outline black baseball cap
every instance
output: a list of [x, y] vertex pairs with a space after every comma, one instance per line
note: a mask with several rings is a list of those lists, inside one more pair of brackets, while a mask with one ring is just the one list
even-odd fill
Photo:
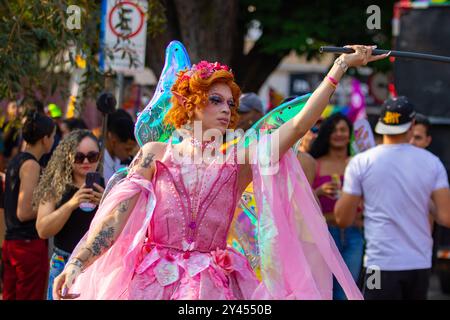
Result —
[[399, 97], [387, 99], [383, 104], [379, 120], [375, 128], [375, 132], [379, 134], [394, 135], [402, 134], [408, 131], [412, 124], [416, 114], [413, 104], [409, 102], [405, 96], [399, 96]]

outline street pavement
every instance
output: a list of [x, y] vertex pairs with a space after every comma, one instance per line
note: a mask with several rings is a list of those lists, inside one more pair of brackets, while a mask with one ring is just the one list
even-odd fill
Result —
[[442, 293], [440, 286], [439, 280], [436, 274], [432, 274], [432, 275], [430, 279], [430, 285], [428, 295], [428, 299], [431, 300], [450, 300], [450, 295], [445, 295], [447, 294]]

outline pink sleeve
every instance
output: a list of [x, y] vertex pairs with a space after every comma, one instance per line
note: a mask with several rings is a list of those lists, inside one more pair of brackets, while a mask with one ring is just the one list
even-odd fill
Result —
[[[257, 165], [253, 165], [253, 178], [255, 195], [259, 212], [258, 241], [261, 263], [262, 286], [266, 289], [255, 292], [255, 298], [269, 298], [258, 296], [260, 292], [268, 292], [273, 299], [332, 299], [332, 275], [334, 274], [349, 299], [362, 299], [362, 296], [342, 258], [329, 232], [323, 215], [315, 200], [310, 186], [293, 151], [289, 150], [277, 164], [278, 168], [275, 174], [263, 174], [263, 170]], [[265, 138], [261, 138], [259, 144], [265, 144]]]
[[108, 214], [121, 202], [132, 197], [138, 193], [140, 193], [136, 204], [128, 219], [124, 228], [118, 238], [108, 251], [106, 252], [84, 271], [77, 279], [70, 292], [81, 294], [78, 299], [89, 300], [97, 299], [104, 300], [128, 299], [128, 285], [135, 269], [135, 265], [151, 219], [156, 202], [151, 182], [137, 174], [132, 174], [114, 187], [102, 203], [98, 210], [89, 230], [77, 246], [72, 254], [75, 255], [78, 250], [83, 247], [86, 240], [89, 235], [103, 219]]

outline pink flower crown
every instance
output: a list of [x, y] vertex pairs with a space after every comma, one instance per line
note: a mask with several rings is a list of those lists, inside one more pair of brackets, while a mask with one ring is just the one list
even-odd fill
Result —
[[194, 73], [198, 72], [201, 79], [206, 79], [210, 77], [215, 71], [223, 70], [228, 71], [232, 73], [232, 71], [227, 65], [223, 65], [217, 62], [212, 63], [204, 60], [202, 61], [201, 61], [197, 64], [192, 65], [191, 69], [185, 73], [182, 77], [182, 79], [190, 79], [194, 74]]

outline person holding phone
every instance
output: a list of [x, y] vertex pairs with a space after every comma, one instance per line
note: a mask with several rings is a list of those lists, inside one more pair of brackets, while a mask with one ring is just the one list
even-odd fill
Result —
[[[56, 148], [42, 176], [34, 195], [33, 205], [38, 208], [36, 226], [39, 236], [44, 239], [54, 237], [54, 246], [53, 253], [50, 263], [50, 268], [47, 299], [52, 300], [52, 286], [54, 278], [60, 274], [64, 268], [70, 255], [77, 244], [87, 231], [99, 205], [104, 189], [103, 179], [97, 171], [100, 157], [99, 141], [89, 130], [75, 130], [67, 135]], [[94, 208], [88, 209], [90, 203]]]

